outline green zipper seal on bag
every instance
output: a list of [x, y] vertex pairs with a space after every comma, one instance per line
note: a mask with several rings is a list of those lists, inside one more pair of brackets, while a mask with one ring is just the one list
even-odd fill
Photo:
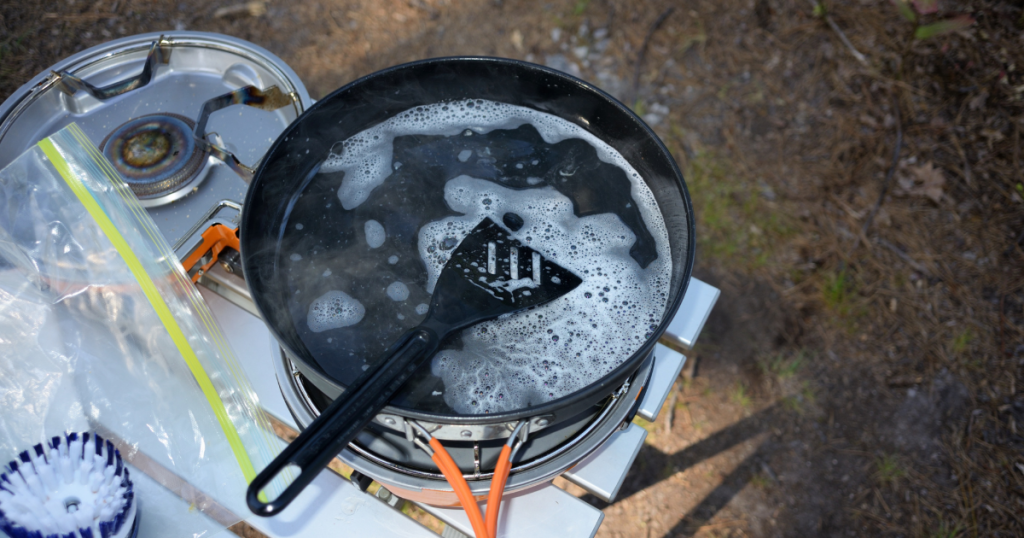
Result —
[[205, 370], [153, 281], [130, 246], [86, 187], [71, 170], [69, 165], [51, 140], [43, 139], [38, 145], [123, 259], [143, 291], [190, 370], [212, 409], [236, 458], [247, 483], [251, 483], [256, 476], [256, 472], [237, 431], [228, 416], [223, 403]]

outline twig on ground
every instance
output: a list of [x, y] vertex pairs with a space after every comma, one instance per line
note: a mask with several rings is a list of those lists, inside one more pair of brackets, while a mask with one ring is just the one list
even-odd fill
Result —
[[650, 41], [654, 34], [674, 11], [675, 7], [670, 7], [663, 11], [648, 30], [637, 56], [634, 75], [631, 88], [631, 93], [626, 101], [627, 105], [632, 105], [636, 98], [639, 90], [639, 82], [646, 54]]
[[859, 246], [862, 237], [866, 237], [867, 232], [879, 210], [889, 189], [894, 174], [897, 167], [902, 147], [902, 142], [903, 134], [901, 124], [901, 118], [899, 110], [899, 103], [894, 100], [895, 121], [897, 130], [896, 141], [893, 152], [892, 162], [884, 180], [879, 196], [872, 209], [867, 216], [862, 227], [860, 235], [855, 240], [851, 253], [855, 251]]
[[743, 525], [747, 523], [747, 521], [742, 519], [736, 520], [730, 520], [702, 525], [693, 527], [691, 527], [697, 530], [697, 531], [702, 530], [712, 529], [736, 525]]
[[866, 56], [858, 51], [850, 41], [842, 30], [825, 10], [824, 6], [820, 4], [817, 0], [809, 0], [815, 11], [821, 10], [825, 21], [838, 36], [843, 43], [849, 50], [856, 60], [866, 67], [870, 65], [869, 64]]
[[890, 522], [880, 516], [866, 510], [847, 508], [848, 511], [856, 515], [868, 518], [874, 521], [887, 531], [896, 531], [899, 529]]
[[964, 151], [955, 134], [951, 132], [951, 139], [963, 163], [962, 175], [966, 184], [969, 188], [973, 188], [973, 182], [970, 164]]
[[58, 19], [64, 21], [73, 22], [94, 21], [102, 19], [111, 19], [119, 17], [118, 13], [109, 12], [104, 13], [86, 13], [72, 14], [44, 13], [42, 16], [43, 19]]
[[874, 493], [877, 499], [880, 503], [884, 509], [886, 514], [890, 514], [891, 516], [892, 511], [887, 504], [881, 494], [878, 488], [874, 488]]
[[693, 427], [694, 423], [693, 417], [688, 404], [686, 404], [682, 407], [685, 414], [687, 422], [686, 427]]
[[411, 7], [419, 9], [425, 11], [429, 15], [431, 19], [435, 19], [440, 15], [440, 11], [432, 6], [428, 5], [424, 1], [420, 0], [407, 0], [406, 3]]
[[923, 265], [915, 261], [902, 251], [895, 245], [884, 239], [880, 238], [876, 241], [881, 245], [887, 248], [895, 254], [906, 263], [919, 272], [926, 276], [932, 274]]
[[694, 356], [687, 358], [682, 371], [681, 374], [684, 380], [688, 381], [692, 381], [695, 375], [699, 355], [694, 355]]
[[665, 420], [665, 431], [667, 434], [671, 434], [675, 408], [678, 396], [675, 385], [673, 385], [668, 402], [668, 406], [665, 412], [666, 413]]
[[217, 9], [213, 14], [213, 18], [236, 17], [242, 17], [246, 16], [255, 17], [259, 17], [267, 13], [266, 2], [257, 0], [248, 2], [235, 4]]

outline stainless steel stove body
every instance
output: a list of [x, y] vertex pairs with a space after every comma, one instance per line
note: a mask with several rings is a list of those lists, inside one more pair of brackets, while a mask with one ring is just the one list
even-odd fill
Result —
[[[530, 421], [518, 441], [523, 444], [506, 483], [506, 492], [520, 491], [551, 480], [581, 461], [630, 420], [637, 410], [638, 398], [648, 384], [655, 360], [652, 354], [629, 380], [612, 392], [599, 408], [575, 421], [534, 432], [529, 431], [536, 419]], [[363, 474], [373, 478], [402, 498], [440, 506], [456, 506], [459, 502], [442, 474], [425, 466], [429, 461], [415, 462], [420, 450], [399, 431], [410, 428], [403, 417], [377, 416], [373, 435], [362, 435], [338, 456], [342, 461]], [[473, 494], [483, 496], [489, 492], [494, 463], [481, 460], [487, 439], [471, 440], [472, 432], [466, 425], [424, 424], [436, 436], [442, 430], [451, 431], [445, 443], [447, 450], [461, 467]], [[316, 387], [304, 380], [300, 372], [282, 351], [278, 350], [274, 366], [286, 403], [297, 422], [304, 427], [308, 426], [330, 402], [327, 398], [313, 396]], [[396, 432], [388, 436], [388, 428]]]
[[[420, 494], [430, 494], [439, 481], [417, 481], [399, 472], [387, 473], [371, 467], [377, 464], [348, 448], [338, 458], [384, 483], [374, 496], [359, 492], [364, 480], [347, 481], [332, 472], [321, 473], [307, 490], [279, 516], [271, 518], [250, 517], [249, 522], [270, 537], [307, 537], [335, 535], [424, 537], [437, 536], [392, 509], [402, 506], [390, 489], [420, 488]], [[287, 365], [265, 325], [256, 317], [202, 286], [204, 297], [219, 322], [266, 410], [294, 429], [300, 429], [305, 419], [294, 418], [302, 413], [298, 394], [281, 390], [280, 384], [289, 383]], [[596, 535], [604, 516], [600, 510], [551, 484], [550, 479], [557, 471], [532, 486], [507, 493], [503, 499], [497, 534], [503, 538], [588, 538]], [[594, 444], [585, 438], [567, 450], [593, 450], [561, 475], [601, 499], [613, 500], [645, 440], [648, 431], [611, 412], [588, 433]], [[648, 421], [655, 421], [685, 362], [685, 356], [660, 344], [655, 350], [655, 359], [643, 391], [634, 383], [617, 401]], [[673, 334], [672, 346], [686, 349], [694, 343], [719, 293], [715, 288], [693, 278], [682, 304], [669, 329]], [[463, 509], [419, 502], [419, 506], [446, 523], [445, 535], [454, 538], [473, 535]], [[557, 460], [528, 469], [520, 469], [519, 484], [563, 466]], [[216, 267], [200, 281], [237, 283], [236, 277]], [[574, 459], [573, 454], [563, 453], [553, 459], [563, 456]]]
[[29, 81], [0, 106], [0, 168], [7, 165], [34, 143], [73, 122], [95, 143], [124, 177], [184, 263], [203, 242], [202, 234], [217, 223], [234, 231], [251, 173], [279, 133], [311, 104], [309, 95], [295, 73], [276, 56], [255, 45], [228, 36], [195, 32], [170, 32], [163, 34], [145, 34], [116, 40], [78, 53]]

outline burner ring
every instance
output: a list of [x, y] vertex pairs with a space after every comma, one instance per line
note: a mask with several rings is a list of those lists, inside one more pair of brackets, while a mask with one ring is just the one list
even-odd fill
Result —
[[186, 117], [169, 113], [162, 113], [143, 116], [128, 121], [111, 132], [100, 145], [100, 149], [120, 174], [137, 197], [146, 200], [166, 195], [182, 187], [197, 175], [206, 159], [207, 152], [198, 147], [193, 136], [194, 122]]

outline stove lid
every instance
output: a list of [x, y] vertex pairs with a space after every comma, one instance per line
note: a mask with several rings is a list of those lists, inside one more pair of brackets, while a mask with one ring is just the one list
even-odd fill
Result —
[[[174, 199], [175, 188], [183, 188], [182, 197], [195, 189], [212, 167], [226, 167], [241, 173], [243, 185], [245, 168], [254, 168], [278, 135], [312, 103], [307, 91], [295, 73], [282, 60], [256, 45], [229, 36], [197, 32], [169, 32], [138, 35], [115, 40], [75, 54], [31, 79], [0, 106], [0, 168], [6, 166], [32, 145], [74, 121], [104, 151], [144, 203], [157, 199], [162, 203]], [[188, 135], [198, 122], [200, 126], [194, 143]], [[240, 108], [231, 104], [254, 105]]]

